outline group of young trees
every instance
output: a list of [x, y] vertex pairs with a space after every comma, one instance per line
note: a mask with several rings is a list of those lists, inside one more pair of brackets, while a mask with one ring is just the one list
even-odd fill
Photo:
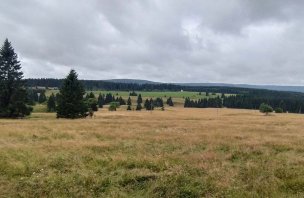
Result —
[[184, 107], [187, 108], [222, 108], [223, 106], [223, 102], [221, 98], [219, 97], [211, 98], [207, 98], [195, 100], [191, 100], [188, 96], [185, 100]]
[[121, 105], [126, 105], [126, 101], [120, 96], [115, 98], [115, 96], [110, 93], [108, 93], [105, 95], [100, 93], [98, 97], [97, 101], [99, 108], [103, 108], [103, 105], [109, 104], [113, 102], [118, 102], [120, 106]]
[[152, 98], [148, 99], [146, 99], [144, 104], [144, 108], [149, 111], [154, 110], [154, 108], [159, 107], [163, 108], [161, 109], [164, 110], [164, 103], [162, 98], [157, 97], [157, 98], [153, 100]]

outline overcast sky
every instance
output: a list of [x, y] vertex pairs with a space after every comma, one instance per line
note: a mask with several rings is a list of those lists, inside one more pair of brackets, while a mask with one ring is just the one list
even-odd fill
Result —
[[96, 0], [1, 0], [0, 7], [0, 39], [2, 43], [7, 36], [12, 43], [21, 60], [25, 77], [50, 77], [63, 78], [72, 67], [77, 70], [80, 79], [104, 79], [123, 78], [142, 79], [166, 82], [209, 82], [292, 85], [304, 85], [304, 0], [216, 0], [212, 1], [204, 0]]

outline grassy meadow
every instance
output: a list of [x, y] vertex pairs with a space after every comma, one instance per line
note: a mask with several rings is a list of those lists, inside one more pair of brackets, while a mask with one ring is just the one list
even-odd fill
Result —
[[54, 113], [33, 113], [30, 118], [17, 120], [0, 119], [0, 197], [304, 197], [304, 116], [296, 114], [274, 114], [267, 116], [252, 110], [212, 109], [186, 109], [178, 107], [168, 108], [164, 111], [156, 110], [152, 112], [143, 111], [139, 112], [125, 110], [122, 106], [117, 112], [110, 112], [104, 109], [97, 112], [95, 118], [74, 120], [56, 119]]
[[[209, 97], [208, 95], [207, 97], [205, 92], [198, 93], [200, 92], [182, 91], [184, 92], [168, 91], [136, 91], [137, 94], [141, 94], [143, 99], [152, 98], [158, 98], [156, 97], [162, 98], [166, 103], [167, 98], [172, 97], [173, 100], [175, 105], [179, 106], [183, 106], [186, 97], [188, 97], [193, 100], [196, 100], [206, 98], [212, 98], [217, 97], [223, 95], [220, 93], [209, 93]], [[94, 94], [97, 98], [100, 93], [106, 95], [104, 94], [110, 93], [114, 95], [116, 97], [121, 97], [126, 100], [128, 99], [130, 92], [128, 91], [109, 91], [102, 90], [98, 91], [92, 91]], [[53, 92], [55, 94], [59, 92], [59, 90], [47, 90], [46, 92], [46, 96], [50, 96]], [[132, 103], [136, 105], [137, 96], [131, 96]], [[91, 91], [87, 91], [87, 93], [90, 93]], [[225, 94], [227, 96], [232, 94]], [[40, 107], [37, 108], [40, 109]]]

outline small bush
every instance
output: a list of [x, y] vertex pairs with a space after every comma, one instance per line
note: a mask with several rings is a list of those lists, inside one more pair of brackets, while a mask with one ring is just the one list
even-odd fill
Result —
[[119, 103], [117, 102], [111, 102], [109, 107], [109, 111], [117, 111], [115, 110], [119, 107]]
[[275, 113], [283, 113], [283, 109], [278, 107], [276, 108], [275, 109]]
[[260, 112], [265, 113], [267, 115], [272, 112], [273, 112], [273, 108], [269, 105], [264, 103], [262, 103], [259, 108]]

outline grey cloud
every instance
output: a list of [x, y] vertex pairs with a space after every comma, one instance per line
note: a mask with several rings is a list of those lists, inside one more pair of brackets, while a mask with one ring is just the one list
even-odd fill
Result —
[[123, 2], [119, 0], [93, 0], [89, 1], [81, 0], [77, 1], [69, 0], [27, 0], [2, 0], [0, 6], [0, 40], [4, 41], [7, 36], [19, 54], [26, 77], [64, 77], [70, 68], [76, 69], [82, 79], [137, 78], [167, 82], [215, 82], [238, 83], [271, 84], [304, 84], [302, 79], [304, 56], [303, 52], [304, 40], [304, 16], [301, 9], [304, 5], [304, 1], [296, 0], [292, 1], [278, 0], [234, 0], [230, 1], [222, 0], [215, 1], [195, 0], [166, 1], [156, 0], [151, 1], [133, 0]]

